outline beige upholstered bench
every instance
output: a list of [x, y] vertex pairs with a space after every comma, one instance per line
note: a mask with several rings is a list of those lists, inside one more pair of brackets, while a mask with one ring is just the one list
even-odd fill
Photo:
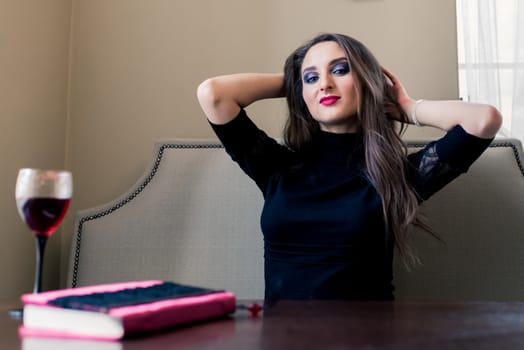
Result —
[[[241, 299], [261, 299], [263, 295], [263, 242], [259, 224], [263, 197], [255, 185], [228, 156], [216, 140], [162, 140], [155, 145], [152, 163], [133, 187], [110, 203], [76, 213], [67, 286], [78, 286], [105, 282], [156, 278], [231, 290]], [[426, 234], [415, 232], [415, 241], [423, 264], [408, 273], [399, 262], [395, 264], [396, 299], [439, 300], [524, 300], [524, 175], [522, 145], [515, 139], [497, 139], [468, 171], [424, 204], [425, 210], [435, 229], [445, 241], [445, 246]], [[423, 146], [425, 142], [409, 142], [410, 150]]]

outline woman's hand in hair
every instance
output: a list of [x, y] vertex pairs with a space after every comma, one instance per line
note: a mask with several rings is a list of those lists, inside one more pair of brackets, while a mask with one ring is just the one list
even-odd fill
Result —
[[387, 85], [385, 93], [385, 109], [387, 117], [400, 122], [407, 123], [411, 123], [409, 116], [409, 111], [415, 103], [409, 96], [406, 90], [400, 81], [395, 75], [385, 68], [382, 67], [383, 74]]
[[397, 77], [386, 68], [382, 68], [383, 72], [387, 78], [397, 94], [397, 101], [413, 124], [435, 127], [445, 131], [449, 130], [459, 124], [467, 133], [482, 138], [490, 138], [494, 137], [500, 128], [502, 123], [502, 117], [497, 109], [491, 105], [458, 101], [432, 101], [422, 100], [416, 101], [409, 97], [405, 89]]
[[401, 107], [408, 116], [415, 101], [409, 96], [405, 88], [400, 81], [397, 76], [390, 71], [384, 67], [381, 68], [386, 78], [386, 82], [394, 89], [397, 97], [397, 101]]

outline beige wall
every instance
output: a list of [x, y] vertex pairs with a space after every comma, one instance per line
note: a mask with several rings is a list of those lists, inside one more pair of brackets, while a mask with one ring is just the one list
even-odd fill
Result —
[[[173, 137], [199, 138], [213, 136], [199, 108], [195, 95], [197, 84], [212, 75], [244, 71], [280, 72], [284, 59], [291, 50], [315, 34], [326, 31], [343, 32], [354, 36], [366, 43], [384, 65], [396, 72], [414, 97], [435, 98], [456, 98], [458, 93], [457, 82], [454, 0], [229, 0], [218, 1], [128, 0], [72, 0], [71, 22], [70, 75], [69, 99], [57, 104], [62, 110], [69, 103], [68, 123], [63, 115], [51, 131], [67, 126], [67, 146], [57, 149], [66, 149], [66, 166], [73, 170], [75, 178], [75, 196], [61, 236], [62, 279], [65, 275], [72, 230], [72, 212], [111, 200], [132, 185], [149, 161], [154, 141], [160, 138]], [[284, 113], [282, 101], [260, 102], [250, 108], [256, 122], [271, 134], [279, 137]], [[0, 267], [2, 275], [8, 275], [15, 286], [4, 293], [12, 293], [22, 288], [10, 270]], [[61, 21], [64, 30], [56, 40], [67, 41], [68, 18]], [[31, 252], [16, 234], [17, 250]], [[66, 59], [61, 56], [59, 68], [67, 69]], [[15, 210], [8, 202], [5, 207], [13, 212], [7, 216], [11, 221]], [[16, 33], [14, 23], [6, 28], [14, 37]], [[69, 11], [69, 3], [64, 0], [60, 11]], [[66, 50], [62, 47], [47, 55], [55, 55]], [[10, 162], [10, 170], [13, 174], [18, 165]], [[23, 100], [33, 95], [23, 92]], [[24, 273], [31, 273], [30, 267]]]
[[[70, 0], [1, 0], [0, 8], [0, 141], [2, 172], [0, 174], [0, 211], [2, 228], [0, 250], [0, 298], [11, 297], [32, 290], [34, 270], [35, 252], [33, 237], [22, 223], [17, 213], [14, 198], [14, 188], [18, 169], [22, 167], [64, 168], [65, 152], [66, 116], [69, 26], [70, 20]], [[56, 234], [48, 243], [44, 286], [55, 286], [59, 280], [59, 264], [60, 234]]]

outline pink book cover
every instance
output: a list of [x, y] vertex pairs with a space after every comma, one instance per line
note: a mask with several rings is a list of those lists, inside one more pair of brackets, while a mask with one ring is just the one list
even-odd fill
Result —
[[[103, 311], [107, 315], [121, 320], [125, 332], [121, 335], [115, 336], [85, 335], [64, 331], [30, 327], [24, 325], [20, 327], [19, 332], [21, 337], [35, 336], [74, 338], [80, 337], [104, 340], [116, 340], [133, 333], [139, 333], [158, 330], [181, 324], [218, 317], [235, 312], [236, 300], [234, 293], [223, 291], [216, 291], [209, 294], [187, 296], [157, 300], [140, 304], [116, 307]], [[58, 306], [49, 305], [49, 301], [62, 297], [87, 295], [95, 293], [108, 292], [116, 292], [125, 289], [144, 288], [164, 283], [163, 281], [155, 280], [104, 284], [45, 292], [37, 294], [23, 294], [21, 299], [24, 306], [32, 305], [48, 306], [54, 308]], [[85, 311], [78, 312], [103, 312], [101, 311]]]

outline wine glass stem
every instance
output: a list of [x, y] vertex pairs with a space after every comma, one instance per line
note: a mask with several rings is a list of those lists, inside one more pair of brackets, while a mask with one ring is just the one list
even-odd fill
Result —
[[42, 291], [42, 283], [43, 261], [45, 247], [47, 240], [46, 236], [35, 235], [36, 251], [36, 271], [34, 284], [33, 293], [38, 293]]

